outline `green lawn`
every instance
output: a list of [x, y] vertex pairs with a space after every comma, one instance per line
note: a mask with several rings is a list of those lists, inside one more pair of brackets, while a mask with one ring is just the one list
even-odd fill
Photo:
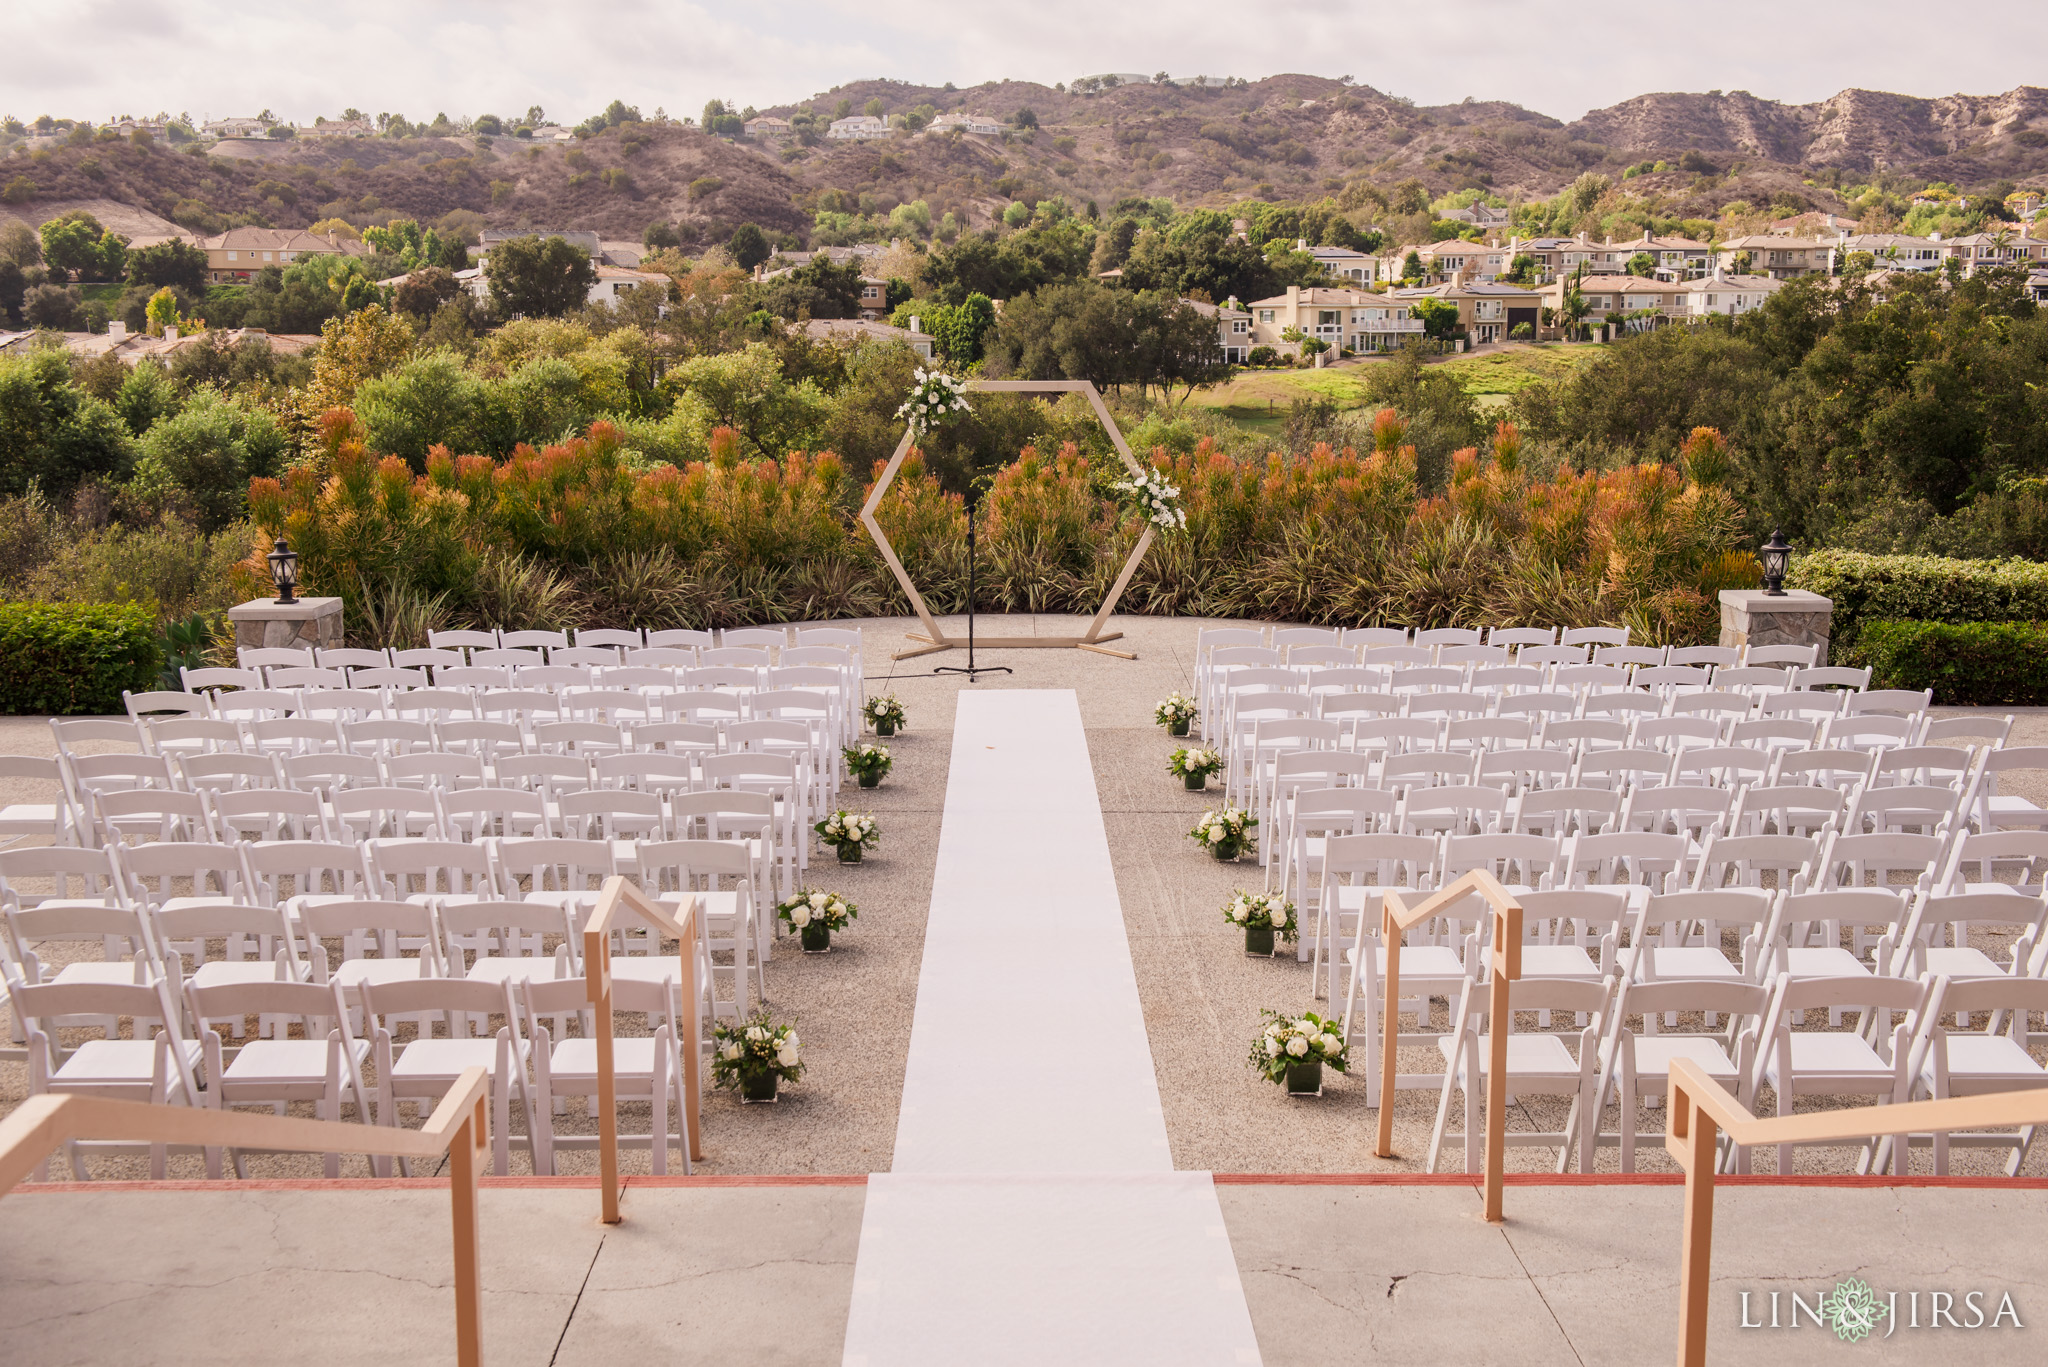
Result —
[[[1230, 382], [1196, 394], [1192, 402], [1220, 411], [1235, 422], [1266, 435], [1276, 435], [1283, 427], [1290, 404], [1301, 399], [1322, 399], [1347, 409], [1365, 405], [1363, 378], [1369, 367], [1383, 362], [1369, 361], [1362, 364], [1310, 370], [1242, 370]], [[1514, 395], [1534, 384], [1567, 378], [1602, 350], [1595, 344], [1516, 345], [1478, 355], [1455, 356], [1430, 363], [1453, 374], [1484, 408], [1501, 407]]]
[[116, 304], [127, 287], [124, 282], [96, 282], [94, 283], [81, 283], [79, 287], [86, 303], [89, 304], [97, 300], [106, 303], [110, 308]]

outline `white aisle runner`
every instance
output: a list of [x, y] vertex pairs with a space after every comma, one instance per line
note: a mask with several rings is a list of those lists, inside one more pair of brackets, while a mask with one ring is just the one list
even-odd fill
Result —
[[1069, 690], [990, 690], [959, 693], [949, 779], [892, 1173], [873, 1175], [868, 1188], [844, 1356], [845, 1367], [1237, 1366], [1261, 1361], [1210, 1174], [1174, 1172], [1076, 696]]

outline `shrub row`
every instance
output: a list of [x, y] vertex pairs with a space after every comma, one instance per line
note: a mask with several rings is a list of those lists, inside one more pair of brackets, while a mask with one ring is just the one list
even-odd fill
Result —
[[2048, 621], [2048, 564], [2022, 560], [1973, 560], [1911, 555], [1882, 555], [1823, 549], [1795, 559], [1788, 583], [1825, 596], [1834, 602], [1831, 639], [1835, 653], [1854, 648], [1865, 625], [1881, 620], [1927, 623], [2018, 623]]
[[1846, 662], [1873, 668], [1871, 688], [1923, 690], [1931, 687], [1935, 704], [1957, 706], [2048, 706], [2048, 624], [2022, 621], [1953, 623], [1934, 621], [1877, 619], [1864, 621]]
[[153, 609], [139, 604], [0, 603], [0, 711], [10, 714], [122, 714], [124, 690], [142, 692], [156, 686], [163, 660]]

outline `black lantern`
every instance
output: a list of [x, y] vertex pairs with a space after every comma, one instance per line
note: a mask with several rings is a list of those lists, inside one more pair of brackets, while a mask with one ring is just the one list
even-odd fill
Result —
[[1764, 593], [1769, 596], [1787, 596], [1783, 585], [1788, 569], [1792, 547], [1785, 540], [1780, 529], [1774, 529], [1772, 536], [1758, 551], [1763, 573]]
[[298, 555], [290, 549], [285, 538], [279, 537], [275, 544], [275, 550], [267, 556], [278, 592], [277, 604], [292, 604], [298, 601], [294, 595], [297, 578]]

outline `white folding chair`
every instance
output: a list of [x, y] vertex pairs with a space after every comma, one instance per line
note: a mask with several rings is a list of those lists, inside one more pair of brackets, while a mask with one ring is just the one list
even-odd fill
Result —
[[[1466, 1172], [1480, 1172], [1485, 1126], [1482, 1121], [1482, 1095], [1491, 1065], [1491, 1031], [1507, 1030], [1506, 1093], [1518, 1099], [1530, 1096], [1570, 1097], [1571, 1103], [1562, 1131], [1526, 1132], [1507, 1128], [1503, 1138], [1506, 1145], [1555, 1147], [1558, 1151], [1557, 1171], [1569, 1171], [1575, 1147], [1580, 1172], [1592, 1172], [1600, 1076], [1600, 1044], [1615, 991], [1613, 980], [1591, 982], [1554, 978], [1523, 978], [1510, 983], [1508, 1021], [1493, 1020], [1490, 987], [1468, 977], [1454, 1012], [1453, 1033], [1437, 1042], [1447, 1065], [1424, 1171], [1434, 1172], [1445, 1139], [1462, 1137]], [[1589, 1020], [1577, 1035], [1576, 1056], [1561, 1033], [1515, 1030], [1514, 1015], [1532, 1011], [1569, 1011]], [[1461, 1136], [1448, 1130], [1453, 1093], [1463, 1095], [1463, 1127]]]

